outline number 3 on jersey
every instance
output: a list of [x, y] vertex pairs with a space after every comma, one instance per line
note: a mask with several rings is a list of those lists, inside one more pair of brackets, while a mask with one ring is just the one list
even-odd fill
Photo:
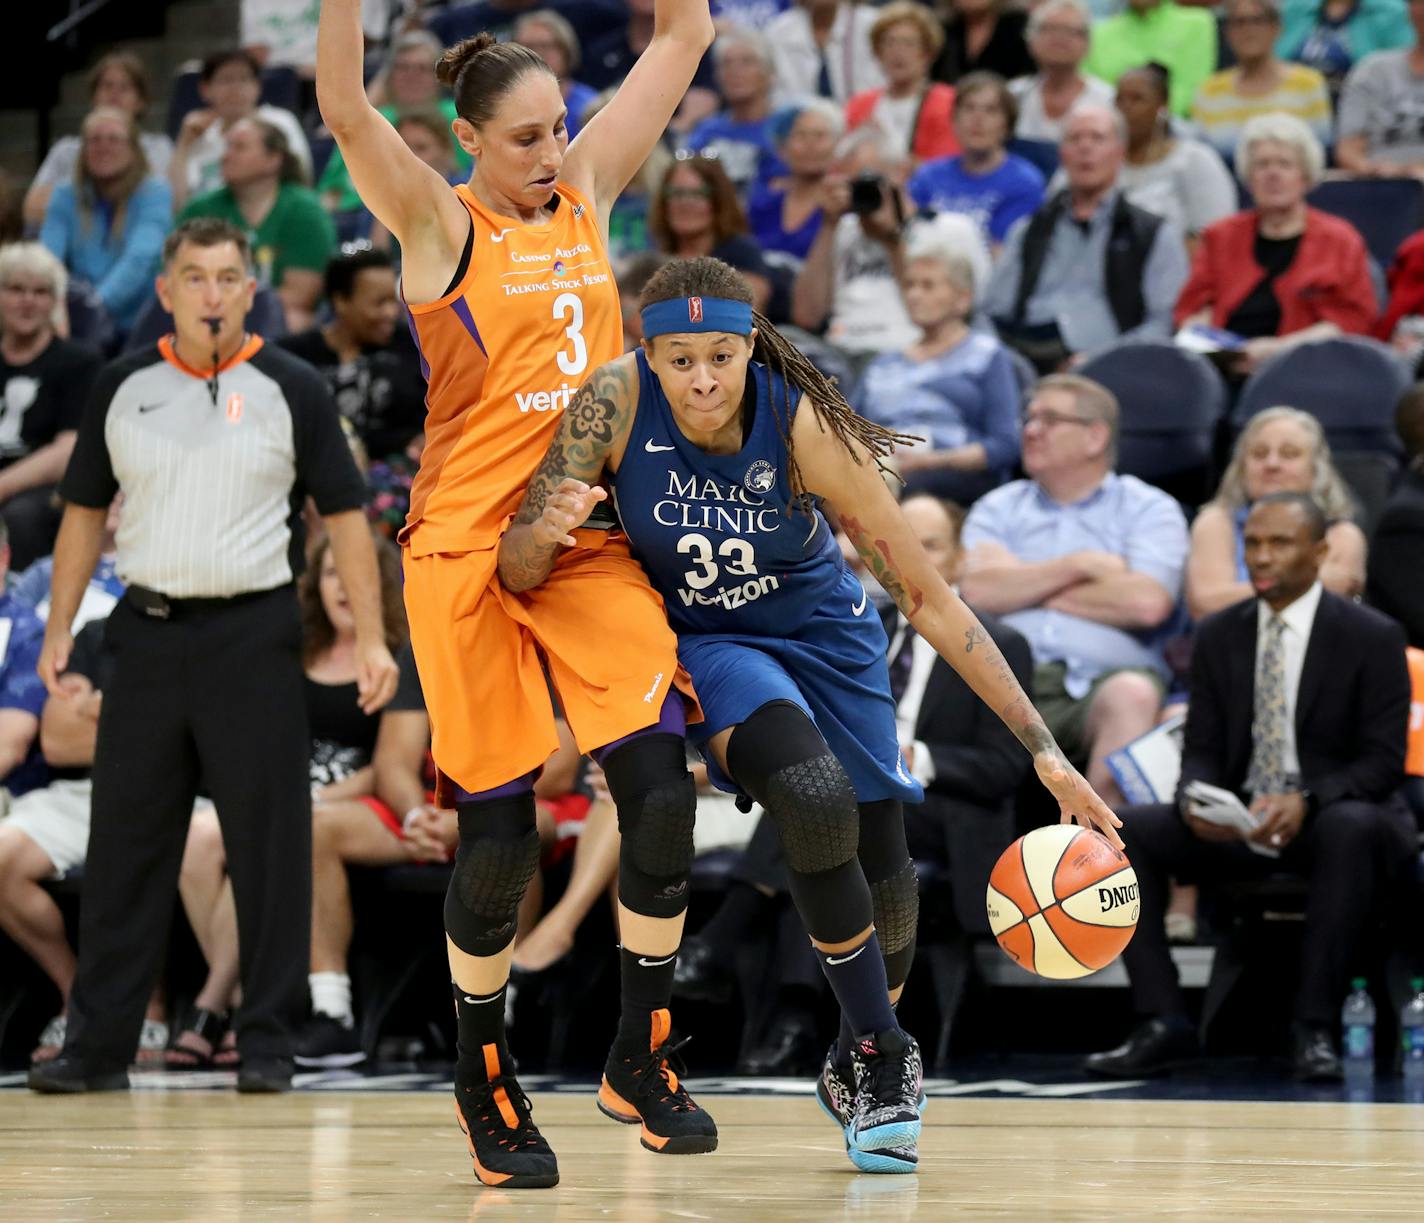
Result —
[[[713, 558], [714, 552], [710, 541], [703, 535], [691, 533], [680, 538], [677, 544], [677, 552], [690, 555], [694, 567], [683, 575], [685, 584], [694, 590], [702, 590], [718, 581], [719, 565]], [[737, 577], [757, 576], [753, 546], [743, 539], [730, 538], [723, 541], [717, 552], [727, 573]]]
[[560, 370], [565, 376], [577, 376], [586, 369], [588, 362], [587, 348], [582, 332], [584, 319], [582, 299], [576, 293], [561, 293], [554, 301], [552, 311], [555, 319], [561, 321], [568, 317], [568, 322], [565, 327], [565, 334], [572, 346], [572, 353], [562, 349], [557, 355], [557, 363]]

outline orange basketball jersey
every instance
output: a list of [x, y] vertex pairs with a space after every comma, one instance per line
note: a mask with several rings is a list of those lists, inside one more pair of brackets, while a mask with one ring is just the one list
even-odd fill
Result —
[[592, 370], [622, 354], [622, 325], [617, 290], [592, 203], [562, 183], [552, 220], [525, 226], [489, 211], [463, 184], [454, 189], [472, 217], [474, 236], [469, 267], [457, 287], [437, 301], [409, 306], [428, 384], [425, 447], [403, 536], [415, 556], [492, 548], [514, 512], [558, 425], [562, 412]]

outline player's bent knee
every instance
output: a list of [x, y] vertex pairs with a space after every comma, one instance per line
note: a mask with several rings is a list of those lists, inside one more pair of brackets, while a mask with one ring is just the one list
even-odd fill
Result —
[[836, 757], [826, 754], [779, 769], [768, 778], [765, 806], [776, 821], [789, 868], [801, 874], [816, 874], [842, 866], [856, 857], [859, 835], [859, 812], [852, 783]]
[[906, 860], [898, 872], [886, 878], [870, 881], [873, 914], [881, 951], [886, 963], [887, 979], [891, 989], [898, 988], [908, 977], [914, 953], [917, 933], [919, 905], [918, 884], [913, 861]]
[[512, 942], [516, 931], [518, 906], [538, 866], [540, 852], [532, 793], [513, 797], [462, 805], [459, 812], [460, 839], [444, 907], [446, 931], [454, 945], [469, 956], [486, 957], [498, 954]]
[[686, 910], [688, 897], [687, 879], [692, 865], [696, 797], [694, 784], [687, 768], [682, 737], [659, 734], [631, 742], [608, 756], [603, 766], [616, 807], [621, 835], [619, 897], [624, 906], [638, 914], [655, 918], [674, 918]]

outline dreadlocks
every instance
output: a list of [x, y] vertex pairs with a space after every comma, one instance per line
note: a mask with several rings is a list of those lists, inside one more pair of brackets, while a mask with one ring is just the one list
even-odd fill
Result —
[[[841, 440], [858, 464], [867, 453], [882, 473], [899, 479], [887, 462], [897, 446], [917, 443], [921, 438], [894, 432], [859, 415], [846, 400], [833, 378], [828, 378], [760, 313], [752, 312], [756, 333], [752, 357], [783, 377], [787, 395], [780, 411], [772, 404], [773, 416], [786, 449], [793, 504], [808, 501], [790, 429], [794, 389], [808, 395], [819, 421]], [[750, 304], [753, 298], [749, 284], [735, 269], [718, 259], [705, 256], [665, 264], [649, 281], [640, 296], [640, 308], [662, 301], [691, 296], [717, 297]]]

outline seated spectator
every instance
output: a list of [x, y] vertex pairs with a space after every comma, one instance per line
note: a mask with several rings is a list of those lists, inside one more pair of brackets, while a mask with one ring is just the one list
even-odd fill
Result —
[[1285, 62], [1277, 56], [1275, 45], [1282, 32], [1280, 0], [1227, 0], [1222, 23], [1236, 66], [1216, 72], [1201, 85], [1193, 101], [1191, 116], [1203, 138], [1225, 159], [1234, 157], [1244, 123], [1254, 115], [1275, 112], [1291, 114], [1308, 124], [1323, 146], [1329, 146], [1332, 136], [1332, 104], [1328, 85], [1319, 71], [1305, 64]]
[[[240, 0], [240, 36], [242, 47], [264, 67], [289, 67], [310, 80], [315, 76], [318, 7], [299, 8], [288, 0]], [[385, 31], [377, 20], [375, 11], [381, 6], [366, 3], [362, 5], [367, 36], [374, 40], [384, 38]]]
[[944, 42], [944, 32], [925, 7], [910, 0], [896, 0], [881, 9], [871, 29], [872, 47], [886, 81], [885, 87], [864, 90], [851, 97], [846, 107], [846, 124], [852, 131], [869, 122], [879, 131], [883, 151], [892, 158], [902, 158], [910, 169], [927, 160], [951, 156], [960, 150], [953, 122], [954, 90], [941, 82], [930, 82], [930, 66]]
[[1340, 95], [1334, 159], [1341, 169], [1360, 176], [1424, 176], [1424, 125], [1419, 117], [1424, 113], [1424, 46], [1419, 45], [1424, 26], [1424, 6], [1416, 0], [1408, 5], [1409, 22], [1416, 36], [1412, 48], [1380, 51], [1358, 60], [1346, 78]]
[[723, 103], [722, 111], [703, 120], [691, 130], [686, 141], [686, 148], [718, 159], [743, 196], [763, 180], [783, 171], [772, 136], [771, 97], [774, 70], [770, 45], [764, 37], [752, 30], [734, 29], [718, 36], [712, 47], [718, 87]]
[[[405, 111], [394, 120], [393, 125], [397, 133], [409, 149], [453, 186], [468, 181], [468, 168], [462, 171], [451, 151], [449, 124], [441, 110], [426, 110]], [[400, 248], [390, 231], [361, 205], [361, 213], [370, 219], [368, 241], [373, 248], [387, 253], [399, 265]]]
[[0, 600], [0, 619], [8, 628], [0, 646], [0, 786], [15, 798], [44, 783], [48, 774], [38, 741], [39, 719], [45, 705], [46, 689], [36, 670], [45, 627], [29, 605], [17, 598], [8, 588], [10, 550], [5, 528], [0, 520]]
[[894, 461], [905, 482], [905, 495], [924, 492], [967, 504], [1007, 479], [1018, 460], [1021, 395], [1009, 354], [994, 335], [969, 329], [978, 281], [971, 253], [977, 253], [973, 237], [952, 244], [940, 233], [922, 234], [907, 249], [901, 287], [908, 316], [921, 331], [920, 341], [899, 353], [879, 355], [868, 365], [855, 400], [860, 413], [900, 433], [926, 438], [925, 444], [897, 451]]
[[[1292, 1069], [1300, 1080], [1333, 1081], [1343, 1077], [1332, 1034], [1361, 945], [1391, 886], [1415, 855], [1416, 829], [1400, 798], [1410, 697], [1403, 632], [1393, 620], [1322, 589], [1317, 570], [1325, 553], [1326, 517], [1311, 497], [1276, 492], [1254, 505], [1244, 530], [1247, 563], [1256, 595], [1210, 616], [1197, 629], [1180, 780], [1175, 803], [1122, 810], [1122, 835], [1140, 887], [1141, 911], [1135, 934], [1123, 955], [1140, 1024], [1120, 1047], [1088, 1057], [1085, 1068], [1096, 1074], [1133, 1077], [1162, 1072], [1197, 1051], [1195, 1033], [1168, 949], [1163, 920], [1169, 877], [1191, 878], [1208, 885], [1289, 873], [1308, 883], [1299, 983], [1293, 1005]], [[1186, 788], [1197, 781], [1234, 791], [1259, 819], [1250, 838], [1199, 817]]]
[[757, 242], [749, 235], [746, 217], [729, 177], [716, 160], [702, 155], [681, 156], [668, 167], [649, 210], [648, 228], [658, 250], [679, 259], [709, 255], [722, 260], [743, 273], [752, 286], [756, 309], [765, 311], [771, 295], [772, 279]]
[[[117, 572], [117, 550], [116, 537], [123, 499], [120, 493], [112, 502], [105, 521], [98, 560], [71, 624], [71, 633], [76, 636], [84, 626], [95, 620], [105, 620], [124, 593], [125, 584]], [[32, 609], [41, 622], [47, 622], [50, 612], [54, 559], [51, 554], [35, 561], [16, 577], [10, 587], [10, 593], [21, 603]]]
[[[312, 1001], [317, 1022], [297, 1037], [297, 1057], [301, 1064], [349, 1065], [362, 1059], [351, 1013], [350, 982], [343, 969], [351, 928], [343, 861], [443, 860], [444, 855], [418, 839], [406, 842], [390, 809], [374, 801], [373, 755], [381, 716], [362, 711], [357, 690], [354, 617], [326, 538], [315, 545], [298, 587], [302, 618], [307, 713], [311, 737], [310, 776], [313, 802]], [[204, 928], [209, 975], [192, 1014], [175, 1038], [175, 1047], [187, 1047], [201, 1058], [204, 1051], [192, 1038], [214, 1024], [224, 1027], [236, 979], [237, 930], [218, 819], [215, 813], [196, 816], [190, 831], [180, 890], [195, 934]], [[386, 646], [399, 653], [407, 636], [401, 593], [400, 561], [394, 545], [377, 541]], [[342, 972], [327, 971], [324, 951], [339, 942]], [[378, 858], [373, 844], [387, 851]]]
[[423, 429], [426, 386], [408, 330], [398, 326], [400, 309], [395, 270], [389, 256], [371, 249], [333, 257], [324, 271], [323, 296], [331, 308], [332, 321], [280, 340], [279, 345], [317, 367], [326, 377], [339, 411], [355, 430], [369, 456], [382, 458], [400, 451]]
[[116, 328], [122, 335], [152, 291], [164, 237], [172, 221], [171, 193], [166, 182], [150, 172], [132, 116], [113, 107], [92, 110], [82, 124], [82, 150], [73, 182], [59, 184], [51, 195], [39, 240], [63, 262], [73, 280], [91, 285]]
[[[467, 177], [472, 163], [469, 155], [459, 144], [450, 126], [458, 115], [453, 100], [442, 95], [435, 73], [435, 65], [444, 49], [428, 32], [418, 30], [401, 36], [393, 48], [387, 70], [371, 83], [373, 89], [380, 83], [386, 100], [379, 108], [382, 115], [399, 128], [402, 119], [410, 114], [436, 112], [443, 120], [439, 136], [462, 182]], [[334, 148], [317, 184], [323, 204], [331, 211], [344, 213], [362, 210], [364, 206], [352, 183], [340, 146]]]
[[[597, 94], [598, 90], [574, 78], [581, 64], [581, 46], [571, 23], [560, 13], [547, 9], [541, 9], [521, 16], [515, 23], [512, 40], [531, 49], [543, 59], [558, 80], [566, 104], [565, 129], [570, 143], [576, 138], [582, 126], [584, 112]], [[439, 52], [431, 60], [433, 76], [433, 64]]]
[[1316, 69], [1325, 77], [1333, 97], [1338, 93], [1348, 72], [1361, 58], [1378, 51], [1409, 48], [1415, 40], [1407, 18], [1407, 0], [1284, 0], [1282, 7], [1282, 27], [1276, 41], [1276, 53], [1282, 57]]
[[644, 337], [641, 314], [638, 303], [642, 290], [655, 273], [668, 261], [668, 257], [656, 252], [644, 252], [628, 261], [617, 280], [623, 327], [624, 351], [629, 352], [640, 346]]
[[228, 132], [239, 121], [256, 117], [280, 130], [308, 182], [312, 171], [311, 150], [298, 117], [284, 108], [259, 103], [261, 92], [260, 66], [247, 50], [230, 50], [207, 57], [200, 72], [199, 93], [205, 105], [184, 115], [168, 174], [175, 208], [182, 208], [192, 197], [218, 190], [223, 184], [222, 163], [226, 153]]
[[1060, 153], [1066, 188], [1054, 194], [1034, 216], [1010, 232], [981, 304], [998, 328], [1001, 338], [1029, 358], [1042, 373], [1051, 372], [1076, 357], [1128, 337], [1164, 338], [1171, 333], [1172, 311], [1189, 270], [1183, 236], [1176, 226], [1129, 203], [1115, 186], [1125, 153], [1125, 125], [1119, 113], [1099, 106], [1083, 106], [1068, 117]]
[[[623, 19], [599, 38], [584, 38], [583, 76], [588, 85], [599, 91], [619, 85], [653, 38], [655, 0], [626, 0]], [[684, 135], [716, 111], [718, 102], [713, 76], [711, 55], [704, 55], [669, 127], [673, 134]]]
[[1424, 230], [1405, 239], [1396, 250], [1387, 273], [1389, 295], [1385, 310], [1376, 323], [1373, 332], [1376, 337], [1390, 344], [1405, 361], [1416, 368], [1424, 354]]
[[884, 77], [871, 45], [870, 32], [878, 13], [871, 5], [843, 0], [798, 0], [796, 5], [768, 22], [764, 31], [773, 49], [777, 89], [782, 97], [794, 99], [820, 96], [843, 106], [857, 93], [884, 85]]
[[1097, 382], [1061, 374], [1041, 381], [1023, 417], [1022, 464], [1027, 477], [985, 494], [971, 510], [962, 533], [967, 555], [961, 594], [970, 604], [999, 616], [1027, 637], [1033, 650], [1035, 703], [1064, 751], [1111, 806], [1120, 795], [1105, 758], [1155, 725], [1168, 672], [1161, 648], [1163, 633], [1177, 605], [1188, 546], [1187, 527], [1180, 508], [1169, 495], [1133, 477], [1114, 474], [1119, 413], [1116, 398]]
[[1113, 86], [1123, 72], [1150, 62], [1161, 63], [1169, 72], [1171, 84], [1170, 104], [1173, 114], [1187, 116], [1198, 88], [1217, 67], [1217, 29], [1212, 13], [1202, 8], [1181, 6], [1169, 0], [1128, 0], [1125, 10], [1093, 25], [1089, 53], [1083, 70]]
[[[151, 101], [151, 89], [147, 69], [139, 57], [130, 51], [113, 51], [101, 57], [89, 72], [89, 89], [91, 109], [114, 108], [129, 114], [137, 124], [143, 121]], [[82, 149], [80, 136], [65, 136], [52, 145], [24, 196], [24, 221], [32, 230], [41, 226], [53, 189], [61, 183], [74, 181]], [[166, 178], [173, 153], [173, 143], [166, 134], [140, 131], [139, 139], [151, 173]]]
[[794, 0], [711, 0], [711, 10], [718, 32], [718, 39], [743, 30], [762, 31], [776, 16], [790, 8]]
[[[663, 142], [658, 142], [653, 148], [613, 204], [608, 221], [608, 247], [609, 257], [615, 268], [623, 266], [631, 257], [652, 250], [654, 241], [649, 226], [652, 201], [658, 194], [667, 172], [673, 163], [673, 157]], [[584, 120], [587, 124], [614, 96], [615, 90], [609, 89], [599, 94], [585, 114]]]
[[1017, 117], [1017, 103], [1003, 78], [990, 73], [975, 73], [960, 79], [954, 100], [954, 127], [962, 150], [959, 155], [926, 163], [910, 178], [906, 189], [917, 206], [924, 210], [962, 213], [974, 218], [997, 248], [1015, 223], [1033, 213], [1043, 203], [1045, 184], [1043, 173], [1032, 163], [1005, 150]]
[[1117, 181], [1128, 202], [1173, 222], [1191, 240], [1208, 226], [1238, 211], [1237, 186], [1219, 155], [1209, 145], [1174, 133], [1167, 104], [1169, 88], [1166, 70], [1154, 63], [1122, 73], [1117, 82], [1116, 105], [1126, 123], [1128, 135], [1125, 163]]
[[[0, 927], [46, 975], [60, 996], [59, 1011], [45, 1026], [31, 1060], [38, 1063], [57, 1056], [65, 1040], [67, 1004], [76, 969], [76, 954], [68, 942], [63, 914], [43, 884], [83, 867], [88, 843], [91, 786], [89, 771], [93, 761], [100, 704], [115, 660], [105, 643], [105, 623], [102, 617], [77, 634], [58, 693], [42, 697], [37, 733], [51, 780], [14, 800], [0, 823]], [[143, 1024], [139, 1062], [156, 1059], [168, 1037], [161, 1004], [151, 1002]], [[18, 711], [7, 708], [0, 711], [0, 727]]]
[[1252, 596], [1253, 590], [1246, 562], [1243, 531], [1251, 507], [1264, 496], [1280, 491], [1310, 495], [1325, 514], [1327, 551], [1319, 560], [1319, 577], [1325, 588], [1347, 598], [1356, 598], [1364, 588], [1367, 544], [1363, 533], [1354, 520], [1357, 511], [1353, 497], [1333, 464], [1329, 445], [1317, 420], [1306, 412], [1287, 407], [1274, 407], [1255, 414], [1237, 439], [1231, 459], [1214, 498], [1202, 508], [1192, 525], [1185, 589], [1188, 612], [1195, 621]]
[[59, 522], [53, 494], [74, 446], [79, 420], [100, 365], [98, 357], [82, 345], [58, 337], [55, 324], [65, 298], [67, 278], [63, 265], [48, 249], [36, 243], [18, 243], [0, 248], [0, 516], [8, 528], [13, 566], [20, 571], [52, 551]]
[[1359, 234], [1348, 222], [1307, 206], [1306, 195], [1322, 175], [1324, 154], [1318, 142], [1305, 124], [1290, 115], [1265, 115], [1246, 123], [1235, 163], [1256, 204], [1205, 229], [1174, 312], [1177, 325], [1207, 324], [1234, 332], [1247, 340], [1233, 367], [1238, 374], [1248, 374], [1271, 356], [1302, 342], [1346, 333], [1368, 334], [1378, 311], [1367, 251]]
[[322, 273], [337, 244], [333, 223], [313, 191], [305, 186], [300, 163], [287, 146], [282, 131], [260, 118], [235, 123], [229, 130], [222, 164], [224, 185], [216, 191], [194, 198], [177, 218], [179, 223], [202, 216], [227, 220], [250, 234], [259, 286], [273, 288], [282, 302], [289, 332], [309, 328], [322, 290]]
[[772, 47], [764, 35], [753, 29], [734, 27], [718, 35], [711, 50], [715, 68], [715, 79], [724, 109], [696, 123], [683, 142], [684, 148], [720, 159], [741, 193], [783, 171], [771, 132], [775, 80]]
[[1034, 75], [1010, 79], [1010, 86], [1019, 105], [1015, 135], [1020, 139], [1060, 143], [1066, 118], [1082, 105], [1112, 106], [1113, 88], [1080, 70], [1088, 50], [1091, 20], [1082, 0], [1045, 0], [1030, 11], [1027, 27], [1028, 46], [1038, 72]]
[[906, 314], [897, 277], [906, 241], [922, 228], [947, 225], [959, 238], [968, 219], [948, 214], [933, 218], [916, 217], [871, 132], [849, 136], [850, 146], [827, 181], [823, 201], [824, 220], [793, 286], [792, 320], [805, 331], [825, 332], [825, 339], [856, 365], [858, 372], [868, 360], [879, 353], [900, 351], [917, 342], [919, 331]]
[[1378, 521], [1371, 540], [1367, 592], [1371, 604], [1400, 622], [1404, 626], [1410, 645], [1424, 650], [1424, 567], [1419, 562], [1424, 553], [1424, 385], [1417, 384], [1403, 395], [1396, 410], [1395, 423], [1407, 455], [1407, 466]]
[[1021, 9], [1007, 6], [1002, 0], [941, 0], [934, 7], [949, 14], [943, 18], [945, 39], [932, 70], [933, 79], [952, 84], [971, 73], [992, 72], [1008, 80], [1034, 72], [1034, 65], [1026, 43], [1027, 13]]
[[770, 123], [770, 130], [780, 161], [786, 166], [786, 173], [753, 190], [746, 209], [752, 233], [764, 252], [776, 252], [803, 262], [823, 224], [827, 180], [835, 161], [836, 144], [843, 131], [843, 122], [838, 106], [824, 99], [812, 99], [777, 110]]

